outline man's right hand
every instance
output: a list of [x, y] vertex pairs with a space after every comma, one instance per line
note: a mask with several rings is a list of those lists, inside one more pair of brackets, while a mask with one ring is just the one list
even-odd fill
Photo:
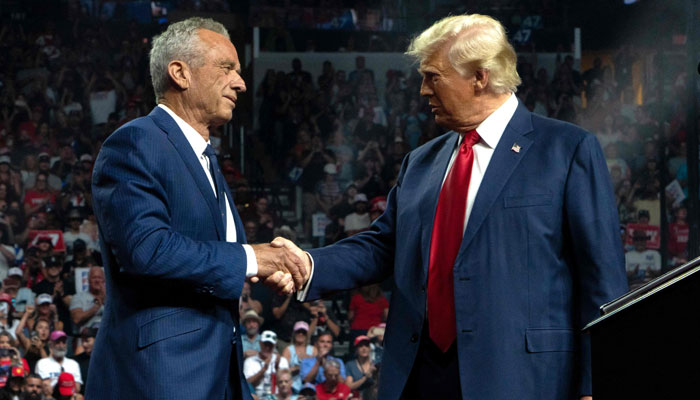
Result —
[[257, 244], [251, 246], [255, 253], [258, 266], [258, 272], [256, 278], [263, 281], [269, 286], [276, 288], [278, 292], [289, 294], [294, 292], [295, 288], [300, 289], [306, 283], [306, 268], [300, 257], [291, 250], [286, 247], [274, 247], [269, 244]]

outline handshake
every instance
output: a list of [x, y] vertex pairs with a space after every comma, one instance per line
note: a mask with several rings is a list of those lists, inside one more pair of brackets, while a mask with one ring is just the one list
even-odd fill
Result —
[[281, 237], [277, 237], [270, 244], [259, 244], [251, 245], [254, 251], [258, 265], [258, 274], [250, 279], [253, 283], [261, 281], [265, 284], [281, 294], [291, 294], [302, 289], [310, 277], [311, 271], [311, 260], [309, 255], [289, 240]]

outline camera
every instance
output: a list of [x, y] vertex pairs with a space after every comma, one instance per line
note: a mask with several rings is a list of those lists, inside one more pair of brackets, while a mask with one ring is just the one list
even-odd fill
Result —
[[38, 331], [34, 330], [30, 333], [30, 340], [31, 340], [35, 338], [39, 338], [39, 334]]

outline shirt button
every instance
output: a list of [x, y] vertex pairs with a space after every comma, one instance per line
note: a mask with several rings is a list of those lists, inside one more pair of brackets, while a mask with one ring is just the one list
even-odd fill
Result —
[[411, 342], [416, 343], [418, 340], [418, 335], [414, 333], [411, 337], [410, 340]]

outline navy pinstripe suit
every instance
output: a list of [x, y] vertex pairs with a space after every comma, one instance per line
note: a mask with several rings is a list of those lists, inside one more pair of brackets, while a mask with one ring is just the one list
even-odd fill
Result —
[[251, 398], [242, 373], [240, 335], [235, 328], [238, 324], [237, 300], [240, 295], [246, 274], [245, 236], [241, 221], [232, 204], [239, 243], [226, 243], [224, 228], [215, 196], [192, 148], [175, 122], [164, 110], [156, 107], [148, 116], [136, 119], [117, 130], [106, 140], [96, 161], [93, 176], [93, 190], [95, 214], [99, 223], [101, 248], [105, 262], [107, 294], [105, 311], [92, 356], [86, 394], [88, 399], [210, 399]]

